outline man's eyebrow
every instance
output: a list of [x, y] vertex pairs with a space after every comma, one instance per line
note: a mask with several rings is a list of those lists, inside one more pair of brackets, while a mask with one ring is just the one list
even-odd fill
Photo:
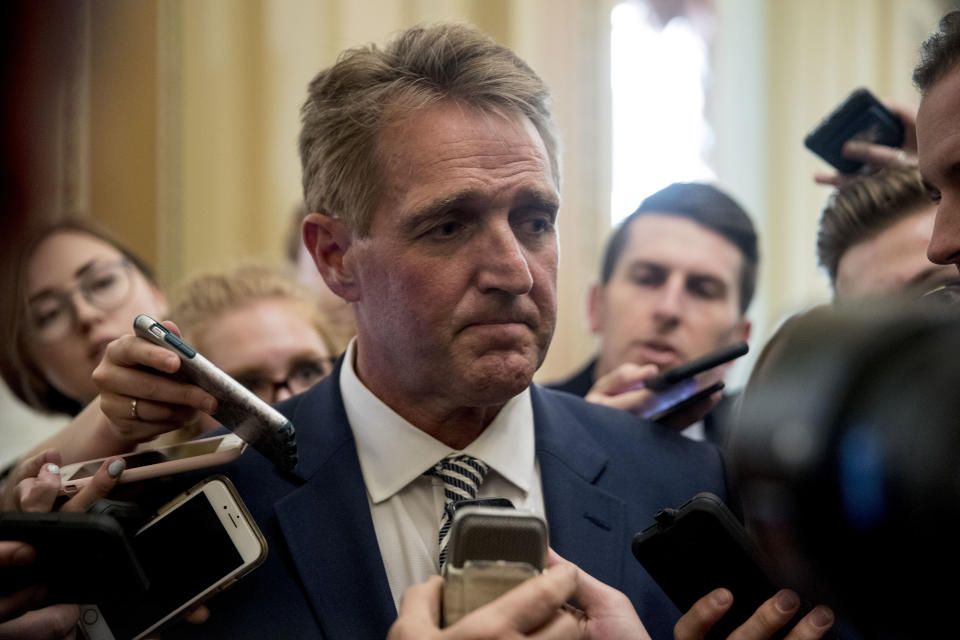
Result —
[[[403, 229], [409, 232], [414, 232], [426, 224], [442, 215], [449, 210], [467, 206], [471, 203], [481, 200], [487, 196], [482, 192], [471, 188], [439, 197], [414, 211], [403, 224]], [[548, 191], [539, 189], [527, 189], [518, 194], [515, 200], [514, 207], [531, 207], [548, 211], [555, 215], [559, 207], [559, 198], [554, 194]]]
[[[46, 287], [28, 297], [28, 303], [31, 303], [38, 299], [50, 296], [56, 293], [55, 289], [51, 287]], [[74, 273], [74, 277], [78, 279], [95, 266], [96, 260], [94, 259], [89, 261], [78, 268]]]

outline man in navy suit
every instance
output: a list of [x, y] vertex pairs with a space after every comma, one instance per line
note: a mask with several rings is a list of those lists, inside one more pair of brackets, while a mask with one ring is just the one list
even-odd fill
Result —
[[[653, 425], [639, 431], [632, 416], [531, 384], [555, 329], [560, 158], [544, 84], [518, 57], [470, 27], [442, 25], [408, 30], [384, 48], [364, 47], [349, 51], [310, 82], [300, 141], [306, 207], [303, 238], [325, 282], [356, 311], [357, 335], [331, 375], [313, 389], [278, 406], [296, 426], [299, 462], [291, 473], [282, 473], [253, 451], [225, 468], [269, 541], [267, 562], [211, 602], [212, 617], [204, 626], [176, 630], [204, 637], [383, 638], [396, 618], [401, 594], [440, 572], [438, 528], [445, 509], [444, 483], [434, 472], [449, 455], [467, 455], [487, 469], [478, 497], [503, 497], [548, 519], [551, 546], [587, 573], [626, 594], [653, 637], [667, 637], [680, 614], [631, 556], [630, 539], [663, 507], [677, 506], [699, 491], [728, 495], [719, 451]], [[165, 351], [131, 336], [112, 344], [97, 374], [105, 414], [123, 428], [181, 422], [185, 405], [201, 408], [212, 399], [196, 387], [158, 378], [132, 366], [139, 363], [169, 372]], [[558, 605], [572, 595], [586, 599], [582, 582], [553, 601], [546, 620], [516, 629], [522, 633], [570, 619]], [[568, 624], [567, 630], [579, 635], [584, 626]]]

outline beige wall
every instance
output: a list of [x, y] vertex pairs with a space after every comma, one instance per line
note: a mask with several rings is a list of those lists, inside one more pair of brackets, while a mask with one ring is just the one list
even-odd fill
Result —
[[[392, 32], [424, 20], [471, 20], [529, 61], [553, 89], [554, 110], [564, 143], [558, 328], [554, 344], [538, 379], [552, 380], [575, 369], [594, 349], [584, 321], [584, 298], [608, 230], [610, 151], [608, 35], [610, 0], [143, 0], [78, 0], [68, 5], [76, 37], [57, 84], [36, 109], [47, 124], [36, 138], [46, 171], [41, 180], [53, 210], [84, 208], [117, 230], [139, 252], [156, 263], [166, 285], [194, 272], [256, 257], [280, 262], [290, 212], [301, 197], [296, 143], [299, 110], [308, 80], [347, 46], [386, 40]], [[720, 25], [715, 45], [711, 113], [717, 140], [715, 158], [719, 179], [753, 214], [761, 231], [763, 252], [759, 294], [752, 314], [756, 322], [754, 346], [758, 347], [783, 315], [827, 298], [826, 281], [814, 264], [815, 223], [828, 191], [813, 184], [811, 175], [824, 165], [802, 147], [803, 134], [855, 86], [867, 86], [882, 97], [915, 103], [909, 77], [920, 41], [934, 27], [945, 3], [937, 0], [715, 0]], [[10, 401], [0, 398], [0, 423], [9, 415]]]

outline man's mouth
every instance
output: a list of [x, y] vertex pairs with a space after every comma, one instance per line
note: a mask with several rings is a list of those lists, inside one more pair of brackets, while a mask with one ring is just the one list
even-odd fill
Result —
[[648, 362], [662, 366], [674, 364], [680, 362], [681, 358], [679, 351], [669, 343], [657, 340], [649, 340], [641, 343], [641, 352], [644, 359]]

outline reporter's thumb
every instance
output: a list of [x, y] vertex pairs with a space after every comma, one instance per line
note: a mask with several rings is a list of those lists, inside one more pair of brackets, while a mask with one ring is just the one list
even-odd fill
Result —
[[117, 484], [125, 467], [125, 463], [122, 457], [113, 457], [105, 460], [87, 485], [81, 489], [68, 501], [64, 504], [61, 510], [66, 511], [81, 512], [86, 510], [97, 501], [107, 496]]

